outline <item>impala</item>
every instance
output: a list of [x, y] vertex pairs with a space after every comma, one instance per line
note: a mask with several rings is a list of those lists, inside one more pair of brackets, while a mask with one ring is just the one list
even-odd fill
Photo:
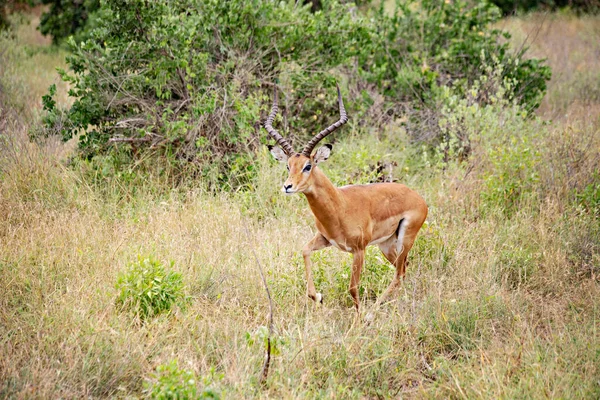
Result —
[[317, 293], [313, 280], [310, 256], [312, 252], [331, 246], [353, 254], [353, 262], [349, 290], [358, 313], [359, 309], [359, 294], [358, 289], [361, 272], [363, 267], [366, 247], [370, 245], [378, 245], [384, 255], [396, 268], [395, 276], [387, 289], [377, 300], [376, 306], [390, 297], [400, 285], [405, 273], [407, 256], [427, 215], [428, 207], [421, 196], [404, 185], [396, 183], [377, 183], [365, 185], [351, 185], [337, 188], [317, 166], [329, 158], [332, 148], [328, 143], [312, 154], [313, 149], [325, 137], [346, 123], [348, 119], [338, 86], [339, 120], [312, 138], [300, 153], [295, 152], [289, 142], [271, 126], [278, 111], [276, 87], [272, 108], [264, 127], [280, 147], [270, 147], [271, 154], [279, 161], [287, 164], [289, 175], [281, 190], [286, 194], [303, 193], [307, 199], [315, 219], [318, 232], [303, 248], [303, 256], [306, 270], [307, 294], [312, 300], [322, 303], [323, 297], [321, 293]]

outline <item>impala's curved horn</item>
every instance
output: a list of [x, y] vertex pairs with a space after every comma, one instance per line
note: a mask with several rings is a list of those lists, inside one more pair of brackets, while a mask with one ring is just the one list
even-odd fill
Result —
[[278, 100], [277, 87], [278, 86], [274, 85], [274, 98], [272, 107], [271, 111], [264, 126], [267, 131], [275, 140], [286, 154], [290, 157], [294, 152], [292, 147], [287, 140], [280, 135], [272, 126], [275, 117], [278, 111]]
[[346, 123], [348, 119], [343, 103], [339, 85], [336, 84], [338, 96], [339, 109], [340, 115], [340, 120], [339, 120], [324, 130], [318, 133], [305, 147], [302, 152], [303, 155], [310, 157], [311, 153], [314, 148], [321, 140], [334, 131]]

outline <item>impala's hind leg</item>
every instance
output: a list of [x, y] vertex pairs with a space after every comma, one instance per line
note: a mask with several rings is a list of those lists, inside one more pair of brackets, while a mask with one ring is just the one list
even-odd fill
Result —
[[330, 244], [324, 236], [319, 233], [317, 233], [314, 238], [305, 245], [302, 252], [305, 264], [306, 271], [307, 291], [307, 296], [313, 300], [322, 303], [323, 297], [321, 293], [317, 293], [314, 283], [312, 273], [312, 266], [310, 258], [310, 254], [315, 251], [328, 247]]
[[412, 247], [422, 223], [418, 224], [412, 225], [405, 219], [400, 222], [397, 234], [385, 242], [380, 244], [379, 247], [385, 256], [396, 268], [396, 272], [392, 281], [386, 290], [377, 300], [375, 307], [377, 307], [394, 294], [401, 284], [405, 274], [407, 262], [407, 257], [408, 253]]

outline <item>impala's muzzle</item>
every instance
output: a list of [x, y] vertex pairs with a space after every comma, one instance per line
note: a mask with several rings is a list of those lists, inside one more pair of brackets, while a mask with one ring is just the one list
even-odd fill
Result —
[[296, 192], [297, 191], [292, 188], [292, 184], [287, 184], [287, 183], [283, 185], [282, 191], [287, 194], [292, 194]]

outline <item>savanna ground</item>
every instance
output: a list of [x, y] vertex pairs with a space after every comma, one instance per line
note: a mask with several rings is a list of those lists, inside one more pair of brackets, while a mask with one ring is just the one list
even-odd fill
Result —
[[[324, 306], [316, 306], [305, 297], [304, 269], [300, 249], [315, 230], [307, 203], [301, 196], [285, 197], [279, 191], [286, 170], [272, 160], [265, 149], [255, 156], [258, 173], [251, 189], [237, 193], [210, 193], [202, 182], [172, 189], [160, 177], [104, 175], [84, 162], [74, 162], [68, 157], [74, 145], [54, 142], [35, 144], [28, 141], [28, 132], [38, 124], [42, 97], [50, 83], [58, 84], [61, 102], [68, 99], [53, 68], [63, 64], [64, 53], [51, 48], [35, 31], [36, 15], [27, 16], [14, 37], [0, 36], [0, 398], [141, 397], [156, 380], [156, 367], [174, 361], [197, 377], [196, 386], [223, 397], [330, 398], [600, 398], [599, 274], [600, 270], [600, 21], [597, 16], [535, 15], [502, 21], [518, 46], [526, 40], [534, 56], [548, 57], [554, 76], [537, 118], [523, 119], [515, 107], [455, 107], [472, 136], [472, 154], [467, 161], [440, 163], [407, 139], [400, 126], [373, 138], [353, 133], [337, 145], [323, 169], [337, 184], [370, 181], [376, 161], [397, 161], [393, 176], [419, 192], [430, 205], [430, 215], [412, 251], [404, 285], [396, 300], [382, 307], [371, 325], [356, 320], [348, 290], [351, 256], [330, 248], [313, 254], [315, 284], [325, 297]], [[154, 256], [182, 275], [190, 302], [185, 308], [142, 322], [116, 307], [116, 279], [139, 256]], [[377, 249], [369, 250], [361, 284], [362, 305], [367, 310], [393, 277], [393, 270]], [[253, 255], [254, 248], [265, 271], [274, 302], [276, 352], [264, 387], [257, 382], [265, 354], [261, 335], [267, 323], [268, 304]]]

